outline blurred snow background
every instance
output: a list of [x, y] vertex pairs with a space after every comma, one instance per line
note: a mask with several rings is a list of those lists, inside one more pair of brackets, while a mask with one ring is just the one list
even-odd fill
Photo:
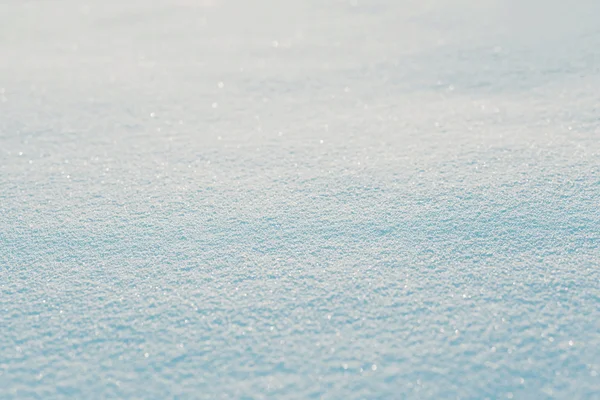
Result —
[[600, 30], [598, 1], [434, 0], [276, 0], [42, 1], [3, 0], [0, 4], [0, 399], [45, 398], [323, 398], [327, 399], [466, 398], [600, 399]]

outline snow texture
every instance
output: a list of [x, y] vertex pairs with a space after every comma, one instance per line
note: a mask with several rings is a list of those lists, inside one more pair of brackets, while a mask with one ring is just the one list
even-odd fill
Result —
[[599, 1], [435, 0], [289, 0], [101, 0], [5, 0], [0, 3], [0, 399], [200, 398], [204, 399], [484, 399], [600, 399], [600, 23]]

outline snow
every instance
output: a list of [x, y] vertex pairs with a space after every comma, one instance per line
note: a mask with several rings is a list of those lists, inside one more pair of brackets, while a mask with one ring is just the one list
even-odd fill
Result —
[[232, 398], [323, 399], [468, 398], [600, 399], [600, 98], [598, 1], [521, 1], [363, 0], [252, 1], [232, 0], [28, 1], [10, 0], [0, 3], [0, 277], [0, 399], [46, 398]]

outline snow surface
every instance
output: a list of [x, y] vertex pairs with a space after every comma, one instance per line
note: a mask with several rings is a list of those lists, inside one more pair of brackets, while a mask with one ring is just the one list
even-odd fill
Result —
[[600, 23], [600, 2], [589, 0], [567, 2], [532, 0], [297, 0], [89, 0], [5, 0], [0, 3], [0, 399], [69, 398], [345, 399], [454, 398], [600, 399]]

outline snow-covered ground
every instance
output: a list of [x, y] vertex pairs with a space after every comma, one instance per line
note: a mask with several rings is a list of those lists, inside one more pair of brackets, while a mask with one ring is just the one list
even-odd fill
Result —
[[440, 398], [600, 399], [600, 1], [485, 0], [156, 0], [5, 0], [0, 3], [0, 399], [54, 398], [361, 399]]

